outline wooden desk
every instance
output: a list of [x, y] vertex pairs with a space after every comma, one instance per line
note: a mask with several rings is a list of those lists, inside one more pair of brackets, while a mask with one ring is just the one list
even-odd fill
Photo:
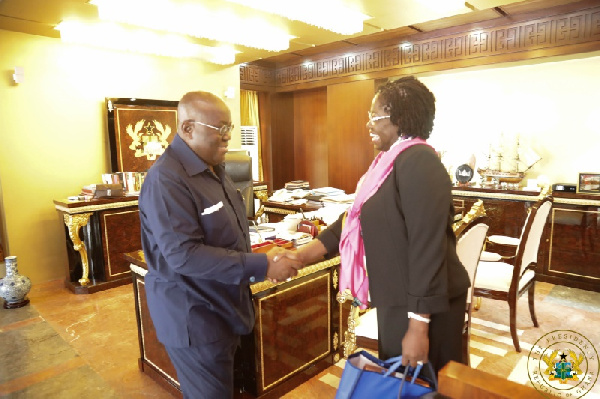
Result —
[[[256, 316], [256, 325], [253, 333], [242, 338], [241, 348], [236, 355], [235, 370], [236, 398], [278, 398], [341, 359], [344, 344], [343, 340], [349, 308], [349, 303], [342, 305], [337, 301], [339, 257], [304, 267], [292, 281], [276, 284], [266, 281], [251, 285]], [[176, 396], [181, 396], [175, 370], [162, 344], [158, 342], [153, 324], [148, 312], [144, 282], [144, 277], [147, 271], [143, 253], [136, 251], [125, 255], [133, 272], [134, 290], [140, 350], [139, 368]]]
[[269, 222], [276, 223], [282, 220], [286, 215], [300, 213], [300, 209], [305, 212], [315, 211], [321, 208], [317, 206], [285, 204], [276, 202], [267, 201], [263, 201], [262, 204], [264, 207], [264, 213], [268, 215]]
[[77, 294], [87, 294], [125, 284], [131, 283], [131, 273], [128, 262], [121, 255], [125, 253], [141, 249], [140, 226], [137, 196], [96, 199], [85, 201], [54, 200], [55, 207], [59, 214], [60, 221], [65, 228], [67, 256], [69, 260], [66, 271], [65, 286]]
[[534, 388], [530, 386], [522, 385], [508, 380], [467, 366], [457, 362], [451, 361], [438, 373], [438, 392], [450, 398], [489, 399], [502, 398], [509, 399], [551, 398], [554, 397], [545, 391], [543, 395]]

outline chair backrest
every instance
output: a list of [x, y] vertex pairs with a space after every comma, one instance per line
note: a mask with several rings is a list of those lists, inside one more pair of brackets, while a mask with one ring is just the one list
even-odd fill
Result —
[[477, 266], [479, 262], [480, 256], [484, 246], [486, 237], [489, 227], [488, 225], [481, 221], [480, 222], [472, 224], [461, 234], [457, 241], [456, 249], [458, 257], [462, 264], [463, 264], [469, 275], [471, 286], [469, 289], [467, 299], [469, 303], [472, 302], [472, 289], [475, 279]]
[[538, 201], [532, 208], [527, 219], [521, 236], [521, 240], [517, 249], [514, 265], [516, 266], [513, 275], [513, 279], [511, 286], [517, 284], [521, 276], [529, 266], [537, 264], [538, 252], [545, 225], [553, 203], [553, 199], [550, 195]]
[[225, 170], [233, 182], [235, 187], [240, 191], [243, 197], [246, 208], [247, 218], [254, 218], [255, 211], [254, 208], [254, 197], [252, 171], [252, 159], [246, 152], [238, 151], [225, 153]]

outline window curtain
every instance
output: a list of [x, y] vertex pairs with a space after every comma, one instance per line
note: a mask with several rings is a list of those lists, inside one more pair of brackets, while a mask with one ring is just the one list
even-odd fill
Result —
[[259, 107], [258, 94], [256, 91], [246, 90], [241, 90], [240, 99], [240, 104], [241, 122], [242, 126], [257, 126], [257, 141], [256, 145], [258, 146], [258, 180], [260, 181], [264, 180], [263, 173], [261, 143], [261, 130], [259, 118]]

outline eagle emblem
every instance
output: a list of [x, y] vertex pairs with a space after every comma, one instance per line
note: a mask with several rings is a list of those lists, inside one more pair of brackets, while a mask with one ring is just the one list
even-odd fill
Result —
[[134, 126], [131, 124], [127, 125], [126, 130], [133, 142], [128, 146], [130, 150], [135, 151], [135, 157], [141, 157], [145, 156], [148, 160], [154, 160], [163, 153], [168, 145], [168, 138], [171, 133], [171, 127], [156, 120], [145, 122], [147, 121], [141, 118]]

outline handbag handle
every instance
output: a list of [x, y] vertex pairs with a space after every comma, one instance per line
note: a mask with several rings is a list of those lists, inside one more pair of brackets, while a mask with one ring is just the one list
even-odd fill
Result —
[[[383, 375], [388, 376], [395, 372], [402, 364], [402, 356], [398, 356], [386, 360], [384, 363], [387, 367], [389, 364], [388, 371]], [[426, 362], [428, 367], [431, 375], [431, 381], [427, 378], [423, 378], [428, 384], [429, 382], [431, 388], [436, 391], [438, 390], [438, 385], [437, 381], [436, 374], [430, 362]], [[401, 397], [402, 390], [407, 376], [412, 368], [410, 365], [406, 365], [403, 375], [398, 395], [398, 398], [402, 398]], [[410, 383], [413, 384], [420, 373], [424, 364], [419, 364], [414, 369]]]

